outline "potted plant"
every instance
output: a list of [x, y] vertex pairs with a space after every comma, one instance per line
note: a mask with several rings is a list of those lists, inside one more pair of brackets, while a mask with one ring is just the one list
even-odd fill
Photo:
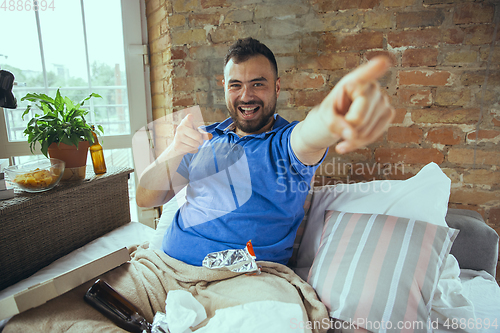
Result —
[[[30, 149], [33, 152], [37, 143], [41, 146], [40, 150], [47, 157], [57, 158], [66, 161], [66, 168], [78, 168], [86, 165], [87, 155], [89, 146], [94, 142], [91, 126], [86, 122], [85, 117], [89, 112], [82, 108], [85, 102], [93, 97], [102, 98], [98, 94], [92, 93], [80, 102], [76, 103], [68, 97], [62, 97], [58, 88], [55, 98], [51, 98], [45, 94], [30, 93], [23, 97], [20, 101], [31, 101], [43, 114], [36, 114], [28, 123], [24, 133], [28, 138]], [[29, 104], [21, 117], [24, 118], [32, 108], [32, 104]], [[95, 126], [102, 135], [103, 129], [101, 125]]]

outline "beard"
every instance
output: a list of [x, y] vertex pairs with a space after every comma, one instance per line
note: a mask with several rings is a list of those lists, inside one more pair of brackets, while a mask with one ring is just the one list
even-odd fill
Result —
[[[274, 115], [276, 108], [276, 102], [277, 98], [275, 94], [275, 97], [270, 104], [264, 107], [264, 103], [260, 100], [254, 100], [246, 102], [238, 102], [233, 105], [229, 104], [227, 106], [231, 117], [235, 126], [242, 131], [249, 134], [257, 133], [265, 126], [270, 122]], [[253, 105], [251, 104], [260, 106], [258, 117], [248, 120], [242, 118], [240, 114], [239, 107], [246, 105]]]

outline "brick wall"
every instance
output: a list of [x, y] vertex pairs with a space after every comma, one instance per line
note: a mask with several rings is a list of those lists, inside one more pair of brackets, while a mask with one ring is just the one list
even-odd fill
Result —
[[[345, 180], [404, 179], [413, 176], [425, 163], [436, 162], [452, 180], [450, 207], [473, 209], [481, 213], [487, 222], [500, 232], [500, 31], [496, 35], [493, 48], [495, 1], [438, 0], [240, 0], [146, 0], [152, 71], [151, 77], [154, 119], [195, 104], [200, 105], [206, 122], [221, 121], [227, 117], [222, 84], [223, 58], [228, 46], [238, 38], [252, 36], [266, 43], [276, 53], [283, 89], [278, 102], [278, 112], [289, 120], [303, 120], [310, 108], [320, 102], [343, 75], [375, 55], [386, 54], [394, 61], [394, 67], [380, 80], [397, 110], [397, 116], [386, 134], [373, 144], [346, 157], [328, 156], [326, 161], [331, 166], [320, 168], [319, 173]], [[489, 58], [491, 64], [486, 88], [484, 82]], [[331, 163], [338, 163], [349, 167], [333, 168]]]

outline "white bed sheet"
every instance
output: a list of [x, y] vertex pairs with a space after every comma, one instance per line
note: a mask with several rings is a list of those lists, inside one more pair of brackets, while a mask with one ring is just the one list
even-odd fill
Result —
[[[62, 257], [37, 272], [31, 276], [1, 291], [0, 292], [0, 299], [10, 296], [31, 286], [55, 277], [72, 269], [78, 267], [124, 247], [138, 244], [142, 244], [152, 239], [155, 230], [143, 224], [136, 222], [130, 222], [106, 234]], [[0, 332], [8, 320], [0, 321]]]
[[[475, 319], [468, 323], [457, 323], [462, 325], [470, 331], [474, 331], [480, 333], [496, 333], [500, 332], [500, 287], [493, 276], [485, 271], [477, 271], [466, 269], [461, 269], [460, 278], [463, 288], [462, 292], [472, 303], [474, 307]], [[463, 330], [454, 330], [450, 327], [446, 328], [443, 327], [433, 332], [438, 333], [463, 332]]]

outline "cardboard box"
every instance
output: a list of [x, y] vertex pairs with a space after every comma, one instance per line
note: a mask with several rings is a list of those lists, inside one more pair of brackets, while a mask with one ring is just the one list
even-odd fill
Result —
[[43, 304], [52, 299], [67, 292], [76, 287], [130, 260], [129, 250], [125, 247], [109, 254], [56, 276], [43, 282], [29, 287], [12, 295], [7, 296], [0, 300], [0, 320], [12, 317], [14, 315]]

